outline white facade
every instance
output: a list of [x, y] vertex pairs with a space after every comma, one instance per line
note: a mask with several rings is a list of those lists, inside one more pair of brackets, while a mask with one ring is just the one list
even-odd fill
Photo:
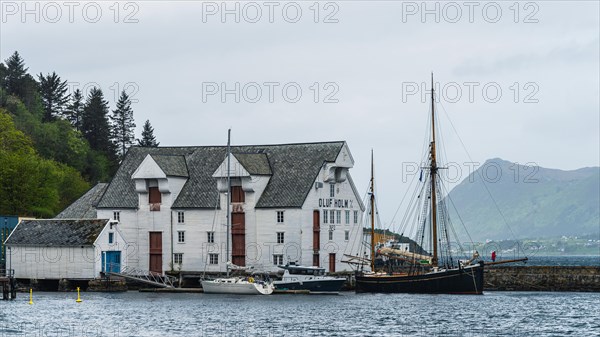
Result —
[[[341, 271], [350, 270], [350, 266], [342, 262], [344, 254], [357, 255], [362, 235], [362, 218], [364, 207], [349, 177], [348, 171], [353, 165], [353, 160], [345, 142], [335, 161], [324, 163], [307, 193], [302, 207], [290, 208], [255, 208], [271, 178], [270, 174], [251, 175], [236, 158], [234, 153], [231, 157], [231, 170], [232, 186], [240, 186], [245, 195], [244, 203], [232, 203], [230, 211], [244, 214], [245, 224], [245, 265], [266, 271], [278, 271], [275, 262], [283, 264], [296, 261], [304, 265], [313, 265], [314, 248], [314, 222], [315, 212], [319, 213], [319, 265], [329, 270]], [[227, 244], [226, 205], [228, 195], [226, 186], [227, 164], [225, 159], [213, 174], [215, 188], [220, 192], [214, 208], [186, 208], [176, 209], [172, 207], [188, 178], [168, 176], [153, 159], [148, 154], [130, 178], [135, 181], [139, 204], [137, 209], [97, 208], [97, 218], [119, 218], [121, 231], [128, 243], [127, 253], [129, 265], [147, 270], [151, 269], [149, 232], [162, 233], [162, 271], [176, 270], [191, 271], [225, 271], [233, 244], [229, 239], [230, 251], [226, 251]], [[158, 186], [161, 194], [161, 201], [159, 210], [149, 203], [149, 187]]]
[[[102, 270], [102, 255], [106, 252], [120, 252], [121, 260], [121, 268], [127, 266], [127, 256], [124, 248], [128, 245], [116, 224], [110, 224], [108, 222], [96, 239], [93, 245], [75, 246], [61, 246], [23, 245], [7, 243], [7, 268], [14, 269], [16, 278], [33, 279], [93, 279], [99, 277]], [[109, 243], [109, 236], [111, 236], [112, 243]]]

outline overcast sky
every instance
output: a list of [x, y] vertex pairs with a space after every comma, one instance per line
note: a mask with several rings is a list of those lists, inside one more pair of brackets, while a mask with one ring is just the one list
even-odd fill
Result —
[[[424, 9], [420, 2], [371, 1], [293, 2], [228, 2], [224, 9], [220, 2], [179, 1], [105, 2], [37, 2], [1, 1], [0, 58], [4, 61], [17, 49], [33, 74], [55, 71], [73, 87], [88, 89], [95, 83], [102, 88], [113, 109], [118, 90], [126, 89], [137, 102], [133, 106], [139, 134], [144, 121], [150, 118], [161, 146], [225, 144], [227, 127], [231, 127], [233, 144], [261, 144], [347, 140], [356, 163], [351, 173], [362, 194], [368, 185], [370, 149], [374, 149], [382, 220], [389, 222], [406, 187], [406, 167], [422, 158], [429, 106], [424, 99], [432, 71], [441, 94], [438, 110], [448, 161], [459, 163], [467, 174], [466, 161], [480, 162], [497, 157], [522, 164], [532, 162], [544, 167], [568, 169], [600, 165], [599, 76], [599, 6], [597, 1], [541, 1], [525, 3], [503, 2], [428, 2]], [[236, 82], [239, 88], [236, 102]]]

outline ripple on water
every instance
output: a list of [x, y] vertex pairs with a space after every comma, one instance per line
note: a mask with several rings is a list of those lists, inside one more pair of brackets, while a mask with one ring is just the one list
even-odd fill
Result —
[[77, 304], [73, 293], [34, 293], [34, 305], [27, 305], [28, 296], [21, 293], [16, 301], [0, 303], [0, 336], [250, 336], [259, 335], [282, 336], [520, 336], [526, 335], [547, 336], [567, 335], [586, 336], [598, 336], [600, 317], [600, 293], [565, 293], [489, 292], [482, 296], [382, 294], [362, 294], [344, 293], [338, 296], [297, 295], [243, 296], [196, 294], [160, 294], [129, 292], [116, 294], [82, 293], [83, 303]]

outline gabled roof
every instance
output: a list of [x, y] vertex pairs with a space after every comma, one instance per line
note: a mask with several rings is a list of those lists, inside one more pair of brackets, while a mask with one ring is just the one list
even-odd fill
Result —
[[[247, 170], [260, 174], [271, 174], [270, 180], [256, 206], [258, 208], [285, 207], [302, 207], [305, 200], [320, 169], [325, 162], [334, 162], [345, 143], [345, 141], [334, 142], [268, 145], [232, 146], [231, 151]], [[226, 156], [226, 146], [205, 146], [201, 147], [161, 147], [153, 148], [131, 147], [99, 203], [98, 208], [138, 208], [138, 197], [135, 191], [135, 182], [130, 178], [148, 153], [154, 158], [162, 156], [184, 156], [189, 178], [171, 208], [216, 208], [218, 197], [216, 182], [212, 175], [218, 168]]]
[[233, 154], [244, 168], [252, 175], [271, 175], [272, 173], [267, 155], [264, 153], [233, 153]]
[[188, 172], [185, 157], [181, 155], [152, 155], [152, 157], [162, 170], [167, 176], [188, 177]]
[[102, 196], [108, 187], [108, 183], [98, 183], [81, 197], [56, 216], [55, 219], [95, 219], [97, 216], [96, 207]]
[[13, 231], [5, 243], [11, 245], [29, 245], [52, 246], [88, 246], [93, 245], [99, 235], [109, 220], [103, 219], [88, 219], [80, 220], [58, 219], [52, 219], [48, 220], [23, 220]]

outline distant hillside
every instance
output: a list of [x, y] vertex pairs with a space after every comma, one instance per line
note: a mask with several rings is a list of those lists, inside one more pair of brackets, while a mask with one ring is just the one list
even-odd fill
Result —
[[[498, 158], [489, 160], [475, 172], [465, 179], [450, 192], [450, 196], [471, 237], [476, 241], [488, 239], [510, 239], [514, 238], [490, 197], [492, 195], [517, 239], [590, 234], [600, 235], [600, 168], [596, 167], [567, 171], [537, 167], [525, 167]], [[459, 232], [465, 231], [454, 217], [455, 229]], [[453, 207], [449, 204], [450, 214], [455, 215]]]

